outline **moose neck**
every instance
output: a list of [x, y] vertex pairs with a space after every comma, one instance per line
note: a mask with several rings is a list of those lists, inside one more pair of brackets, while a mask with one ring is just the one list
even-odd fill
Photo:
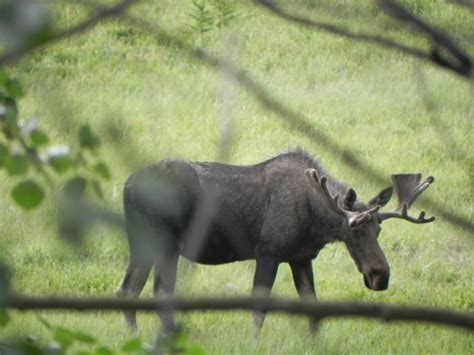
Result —
[[[327, 207], [327, 201], [319, 195], [311, 200], [312, 214], [319, 217], [315, 219], [314, 232], [315, 236], [323, 246], [327, 244], [339, 241], [343, 242], [347, 240], [351, 237], [352, 233], [351, 229], [348, 224], [347, 219], [336, 213]], [[318, 165], [318, 169], [328, 177], [328, 188], [332, 194], [339, 194], [339, 196], [345, 196], [349, 189], [346, 185], [336, 180], [323, 171]]]

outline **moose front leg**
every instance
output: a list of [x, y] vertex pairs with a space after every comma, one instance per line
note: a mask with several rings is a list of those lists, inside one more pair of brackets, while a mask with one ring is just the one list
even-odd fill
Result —
[[[276, 275], [278, 268], [278, 262], [270, 257], [265, 256], [263, 257], [257, 257], [256, 262], [256, 270], [254, 278], [253, 287], [253, 296], [268, 296], [274, 283]], [[254, 337], [257, 338], [259, 334], [265, 318], [266, 311], [253, 311], [253, 317]]]
[[[299, 295], [302, 300], [317, 300], [316, 295], [314, 284], [314, 280], [311, 260], [305, 262], [291, 262], [290, 265], [292, 272], [295, 286]], [[317, 331], [318, 327], [318, 319], [310, 319], [310, 331], [313, 335]]]

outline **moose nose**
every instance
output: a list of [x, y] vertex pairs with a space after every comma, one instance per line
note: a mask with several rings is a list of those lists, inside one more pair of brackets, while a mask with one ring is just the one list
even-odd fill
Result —
[[389, 272], [388, 272], [384, 270], [372, 270], [366, 274], [364, 272], [364, 282], [366, 286], [370, 289], [377, 291], [387, 290], [389, 283]]

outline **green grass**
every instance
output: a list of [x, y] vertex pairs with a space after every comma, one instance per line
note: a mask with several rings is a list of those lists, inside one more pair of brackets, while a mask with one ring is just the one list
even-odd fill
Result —
[[[332, 151], [303, 134], [291, 130], [279, 117], [263, 108], [252, 95], [237, 87], [233, 111], [235, 122], [234, 143], [229, 161], [238, 164], [256, 163], [291, 147], [301, 146], [317, 156], [334, 176], [351, 184], [365, 200], [390, 183], [390, 173], [418, 171], [436, 176], [437, 181], [425, 194], [448, 210], [472, 221], [473, 171], [472, 125], [474, 113], [472, 85], [439, 68], [375, 46], [347, 41], [329, 34], [296, 27], [244, 2], [237, 5], [237, 17], [229, 29], [215, 29], [198, 38], [184, 31], [192, 9], [191, 1], [146, 1], [133, 9], [133, 13], [179, 34], [188, 43], [204, 45], [213, 55], [226, 55], [225, 31], [234, 30], [239, 39], [237, 63], [285, 105], [305, 115], [314, 126], [322, 130], [343, 149], [348, 149], [386, 176], [386, 184], [377, 184], [343, 163], [339, 151]], [[9, 68], [23, 82], [28, 94], [19, 106], [24, 119], [36, 114], [54, 142], [73, 142], [77, 126], [88, 122], [105, 140], [101, 153], [108, 159], [114, 178], [105, 185], [105, 206], [121, 212], [121, 188], [127, 176], [136, 168], [169, 156], [193, 160], [214, 160], [219, 154], [219, 115], [222, 75], [186, 57], [181, 51], [166, 46], [160, 39], [115, 21], [96, 26], [92, 31], [41, 50]], [[321, 300], [355, 300], [442, 307], [473, 312], [474, 299], [473, 235], [441, 219], [422, 227], [394, 220], [384, 223], [380, 241], [393, 271], [389, 291], [378, 293], [368, 291], [343, 245], [328, 245], [313, 263], [318, 295]], [[404, 323], [383, 324], [376, 321], [338, 319], [325, 321], [317, 338], [310, 338], [306, 319], [269, 314], [257, 345], [251, 337], [251, 315], [244, 313], [192, 313], [177, 317], [192, 341], [202, 345], [210, 354], [245, 353], [354, 354], [472, 354], [474, 348], [473, 334], [446, 327]], [[7, 196], [14, 181], [2, 173], [0, 213], [0, 254], [14, 273], [14, 289], [27, 294], [53, 294], [82, 296], [113, 295], [125, 271], [128, 253], [124, 235], [106, 227], [93, 228], [81, 248], [66, 247], [56, 236], [54, 195], [39, 209], [25, 215]], [[428, 45], [424, 38], [401, 29], [367, 1], [356, 6], [347, 2], [296, 1], [288, 8], [295, 13], [340, 24], [359, 31], [380, 32], [415, 45]], [[254, 267], [253, 261], [216, 267], [196, 266], [182, 260], [178, 277], [178, 295], [247, 295], [250, 291]], [[42, 313], [52, 324], [85, 330], [116, 350], [129, 337], [120, 314], [90, 313]], [[423, 18], [459, 35], [459, 42], [473, 54], [474, 21], [471, 14], [443, 1], [404, 1]], [[51, 338], [33, 313], [12, 312], [12, 321], [0, 337], [6, 338], [20, 334], [34, 334], [45, 340]], [[79, 21], [85, 13], [77, 4], [58, 4], [54, 8], [57, 27], [69, 26]], [[276, 296], [296, 297], [288, 265], [281, 265], [274, 289]], [[159, 323], [154, 315], [139, 314], [139, 337], [151, 342]], [[424, 94], [434, 103], [435, 111], [426, 109]], [[143, 294], [152, 293], [148, 284]]]

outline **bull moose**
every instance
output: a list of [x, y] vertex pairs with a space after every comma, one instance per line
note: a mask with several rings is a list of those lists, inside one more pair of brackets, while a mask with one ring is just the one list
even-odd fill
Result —
[[[253, 292], [269, 294], [280, 263], [287, 262], [291, 268], [297, 292], [301, 298], [316, 297], [313, 278], [312, 261], [326, 244], [342, 240], [363, 277], [366, 287], [378, 291], [388, 289], [390, 271], [386, 258], [377, 240], [382, 222], [390, 218], [398, 218], [414, 223], [425, 223], [433, 221], [435, 217], [425, 218], [424, 211], [416, 218], [409, 215], [407, 210], [422, 192], [426, 190], [434, 180], [431, 176], [421, 182], [421, 174], [392, 174], [393, 187], [386, 188], [367, 203], [359, 200], [355, 191], [329, 175], [316, 160], [301, 149], [284, 153], [256, 165], [240, 166], [217, 163], [171, 160], [160, 161], [131, 175], [124, 186], [124, 207], [130, 251], [129, 265], [117, 294], [121, 296], [138, 297], [145, 284], [153, 264], [155, 269], [153, 292], [156, 296], [160, 290], [168, 297], [174, 293], [178, 260], [181, 255], [194, 262], [213, 265], [255, 259], [256, 269], [253, 281]], [[392, 212], [379, 211], [390, 199], [394, 187], [398, 198], [398, 207]], [[175, 325], [173, 315], [161, 313], [160, 318], [165, 329], [173, 329]], [[255, 331], [258, 335], [266, 313], [255, 311], [253, 315]], [[125, 312], [128, 326], [136, 328], [136, 312]], [[316, 323], [311, 320], [310, 326], [314, 331]]]

